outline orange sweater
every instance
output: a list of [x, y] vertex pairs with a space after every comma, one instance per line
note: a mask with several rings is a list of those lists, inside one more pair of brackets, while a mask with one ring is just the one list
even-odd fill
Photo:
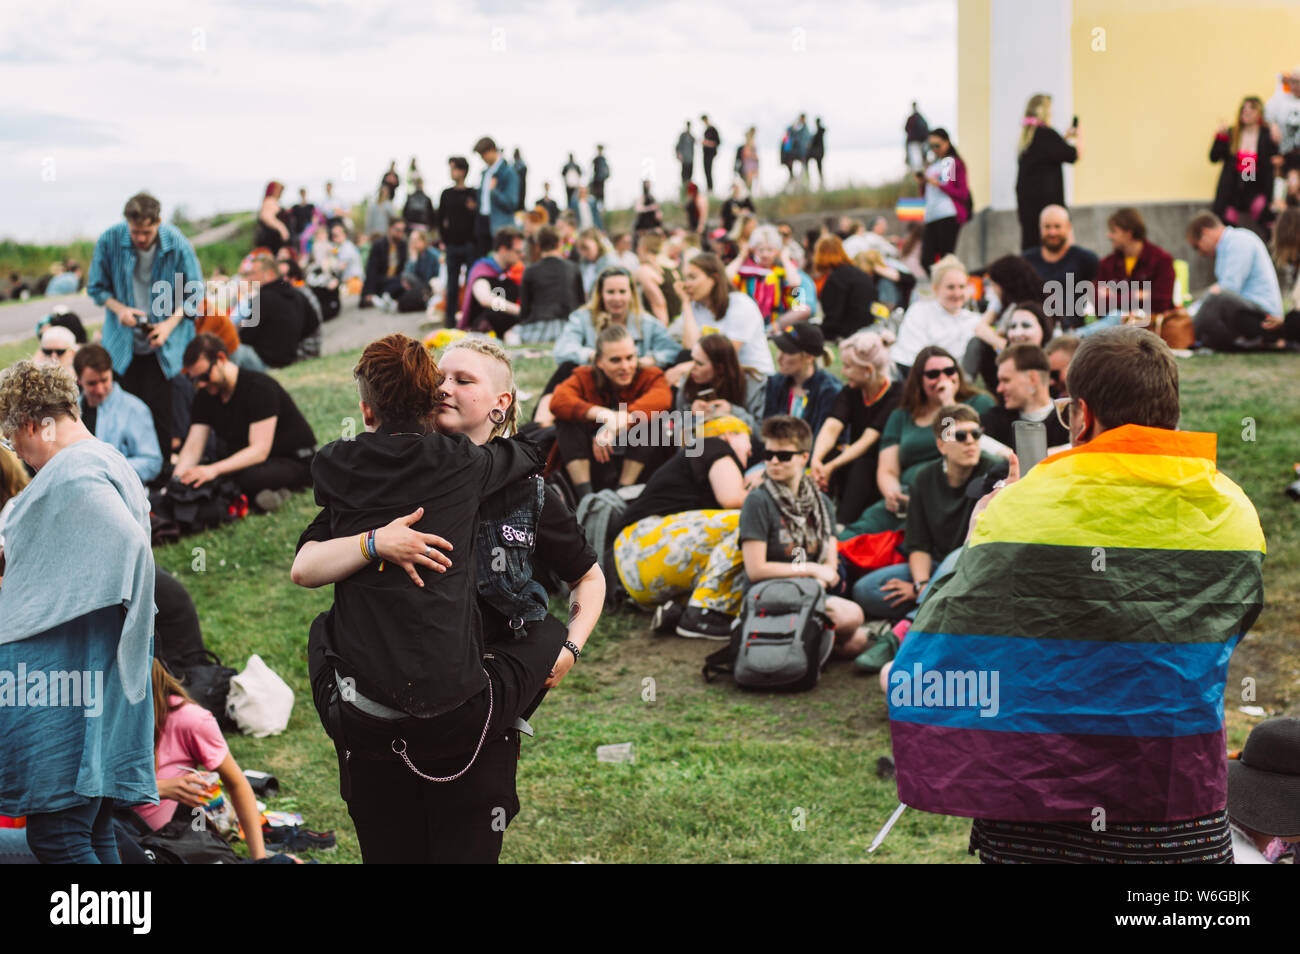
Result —
[[672, 404], [672, 393], [664, 373], [656, 367], [641, 367], [627, 387], [611, 394], [602, 392], [597, 385], [593, 367], [580, 365], [570, 377], [556, 387], [552, 397], [551, 409], [557, 419], [578, 422], [585, 421], [587, 413], [594, 407], [618, 408], [620, 404], [626, 404], [629, 412], [642, 411], [651, 416], [658, 412], [668, 411]]

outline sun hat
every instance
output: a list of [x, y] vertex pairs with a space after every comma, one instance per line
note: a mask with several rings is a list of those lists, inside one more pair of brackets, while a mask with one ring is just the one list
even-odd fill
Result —
[[1300, 836], [1300, 718], [1280, 717], [1259, 723], [1251, 732], [1238, 759], [1229, 761], [1227, 813], [1234, 821], [1262, 834], [1285, 837]]

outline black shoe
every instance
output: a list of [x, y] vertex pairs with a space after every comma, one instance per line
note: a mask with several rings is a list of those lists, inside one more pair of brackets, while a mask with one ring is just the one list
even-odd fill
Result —
[[657, 635], [671, 635], [676, 632], [677, 626], [683, 615], [684, 607], [670, 601], [663, 604], [656, 608], [652, 622], [652, 631]]
[[677, 634], [682, 637], [721, 640], [729, 640], [735, 622], [735, 618], [721, 612], [689, 605], [683, 613], [676, 630]]

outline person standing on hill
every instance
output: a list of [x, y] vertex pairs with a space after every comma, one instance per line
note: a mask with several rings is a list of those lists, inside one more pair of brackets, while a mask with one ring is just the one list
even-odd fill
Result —
[[478, 198], [473, 190], [464, 184], [470, 167], [465, 157], [455, 156], [449, 158], [449, 171], [453, 184], [441, 193], [437, 217], [438, 226], [446, 257], [446, 284], [444, 326], [450, 328], [455, 327], [460, 301], [460, 283], [461, 269], [470, 266], [476, 258], [475, 234], [478, 211]]
[[905, 123], [905, 149], [908, 169], [914, 173], [923, 171], [925, 167], [925, 154], [926, 144], [929, 134], [929, 128], [927, 122], [918, 110], [916, 101], [911, 103], [912, 111]]
[[822, 164], [825, 156], [825, 128], [820, 117], [815, 119], [815, 128], [810, 143], [806, 165], [810, 162], [816, 162], [819, 179], [819, 188], [824, 191], [825, 187], [824, 173]]
[[711, 194], [714, 190], [713, 175], [713, 165], [720, 143], [720, 137], [718, 131], [706, 114], [701, 116], [701, 120], [705, 127], [702, 140], [702, 152], [707, 192]]
[[561, 173], [566, 192], [565, 206], [567, 207], [581, 182], [582, 174], [581, 168], [574, 159], [574, 154], [570, 152], [566, 163], [562, 168]]
[[1023, 120], [1019, 148], [1019, 161], [1016, 188], [1018, 212], [1022, 233], [1021, 250], [1030, 249], [1038, 244], [1040, 213], [1049, 205], [1065, 206], [1065, 197], [1062, 164], [1076, 162], [1079, 157], [1078, 128], [1072, 125], [1063, 137], [1051, 127], [1051, 96], [1036, 93], [1028, 102]]
[[681, 166], [681, 180], [683, 187], [692, 180], [695, 144], [695, 138], [691, 132], [690, 121], [688, 120], [683, 131], [679, 136], [675, 149], [676, 156]]
[[597, 144], [596, 149], [596, 155], [593, 160], [592, 167], [592, 177], [590, 185], [590, 193], [598, 202], [603, 210], [605, 199], [605, 184], [610, 175], [609, 165], [603, 151], [603, 145]]

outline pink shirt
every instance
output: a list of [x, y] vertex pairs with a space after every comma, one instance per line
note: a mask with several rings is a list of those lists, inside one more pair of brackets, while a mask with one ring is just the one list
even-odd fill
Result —
[[[192, 703], [184, 703], [169, 713], [158, 747], [156, 776], [163, 780], [187, 775], [189, 769], [200, 767], [213, 772], [225, 759], [229, 750], [214, 716], [200, 705]], [[172, 820], [179, 803], [171, 799], [161, 799], [158, 805], [137, 806], [135, 809], [153, 830], [157, 830]], [[171, 706], [184, 702], [180, 697], [173, 695], [168, 699]]]

